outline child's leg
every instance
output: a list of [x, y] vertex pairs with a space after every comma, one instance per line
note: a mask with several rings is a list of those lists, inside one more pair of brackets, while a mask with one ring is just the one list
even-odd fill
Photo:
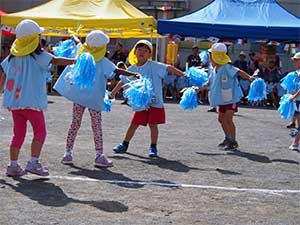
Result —
[[131, 123], [127, 130], [124, 140], [125, 141], [129, 143], [133, 136], [134, 136], [135, 132], [139, 126], [140, 125], [138, 125]]
[[13, 135], [10, 146], [10, 160], [15, 162], [18, 160], [20, 149], [25, 139], [27, 126], [26, 127], [27, 120], [24, 116], [23, 114], [23, 110], [13, 110], [12, 113], [13, 121], [14, 125], [13, 130]]
[[234, 111], [232, 110], [227, 110], [224, 112], [220, 112], [219, 110], [219, 118], [218, 116], [219, 122], [220, 122], [225, 135], [225, 138], [229, 138], [230, 140], [235, 141], [235, 126], [233, 122], [233, 117]]
[[158, 130], [158, 125], [156, 124], [152, 124], [150, 125], [149, 123], [149, 126], [151, 134], [151, 144], [157, 144], [159, 131]]
[[31, 124], [33, 129], [34, 135], [31, 146], [31, 157], [37, 160], [38, 160], [41, 152], [42, 147], [46, 137], [46, 127], [44, 115], [42, 111], [38, 111], [30, 110], [28, 112], [28, 120], [29, 120]]
[[66, 150], [68, 151], [72, 151], [77, 134], [81, 124], [82, 118], [85, 109], [86, 108], [78, 104], [74, 103], [73, 106], [73, 113], [72, 120], [68, 133], [66, 145]]
[[95, 110], [89, 109], [89, 111], [91, 119], [91, 124], [94, 136], [95, 150], [101, 152], [103, 152], [103, 141], [102, 124], [102, 120], [101, 111], [97, 111]]

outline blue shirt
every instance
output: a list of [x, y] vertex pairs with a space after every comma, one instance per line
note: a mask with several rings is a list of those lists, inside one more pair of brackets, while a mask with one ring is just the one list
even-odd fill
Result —
[[167, 70], [168, 66], [169, 65], [158, 62], [154, 61], [149, 61], [144, 64], [145, 65], [139, 66], [133, 65], [128, 68], [128, 71], [135, 72], [139, 73], [140, 74], [144, 77], [149, 79], [152, 82], [154, 94], [155, 96], [151, 104], [149, 105], [152, 107], [159, 108], [163, 108], [163, 102], [162, 85], [163, 79], [167, 76], [168, 72]]
[[66, 68], [60, 76], [56, 83], [54, 87], [60, 94], [71, 101], [87, 108], [99, 111], [104, 111], [104, 100], [106, 89], [106, 85], [107, 79], [111, 79], [115, 75], [114, 72], [117, 67], [110, 61], [105, 57], [101, 60], [96, 62], [96, 73], [94, 82], [92, 87], [88, 89], [81, 89], [76, 85], [72, 84], [64, 79], [65, 75], [71, 70], [70, 66], [66, 67]]
[[209, 78], [210, 86], [210, 93], [209, 91], [210, 99], [210, 105], [213, 107], [221, 105], [231, 104], [239, 102], [243, 95], [242, 91], [239, 85], [239, 83], [237, 77], [237, 73], [240, 69], [231, 65], [232, 64], [226, 64], [218, 68], [214, 67], [210, 74]]
[[8, 60], [9, 56], [5, 58], [1, 65], [6, 75], [6, 80], [4, 90], [3, 107], [11, 109], [23, 109], [28, 108], [38, 110], [43, 110], [47, 109], [48, 99], [47, 101], [46, 84], [46, 73], [50, 62], [54, 56], [46, 51], [42, 51], [39, 55], [35, 54], [18, 57], [12, 57]]

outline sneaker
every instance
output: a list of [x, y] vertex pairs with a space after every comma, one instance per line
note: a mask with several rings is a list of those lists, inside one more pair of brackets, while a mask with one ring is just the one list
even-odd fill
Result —
[[299, 132], [298, 129], [294, 128], [289, 131], [289, 135], [294, 138], [298, 133]]
[[226, 137], [223, 142], [221, 142], [218, 146], [218, 148], [222, 148], [220, 149], [224, 148], [225, 148], [225, 147], [229, 142], [229, 141]]
[[225, 151], [233, 151], [237, 149], [238, 148], [238, 144], [235, 140], [234, 142], [231, 142], [227, 143], [227, 144], [224, 148]]
[[289, 146], [289, 149], [295, 151], [299, 151], [299, 145], [297, 144], [293, 144]]
[[157, 157], [157, 148], [155, 147], [150, 147], [148, 151], [148, 153], [149, 157]]
[[128, 147], [129, 146], [127, 146], [122, 143], [120, 143], [120, 144], [114, 147], [113, 150], [115, 153], [125, 153], [127, 151]]
[[213, 107], [208, 110], [206, 111], [209, 112], [217, 112], [217, 111], [216, 107]]
[[62, 164], [64, 164], [68, 165], [73, 164], [72, 158], [73, 158], [71, 154], [65, 154], [65, 155], [61, 161]]
[[111, 167], [113, 166], [113, 162], [105, 157], [104, 154], [100, 154], [102, 155], [98, 155], [95, 160], [95, 166], [99, 167], [103, 167], [103, 168], [107, 167]]
[[7, 168], [6, 175], [12, 177], [18, 177], [22, 176], [26, 174], [26, 171], [23, 170], [20, 165], [16, 165], [18, 166], [8, 166]]
[[291, 128], [295, 128], [296, 127], [295, 123], [292, 123], [288, 125], [287, 124], [286, 128], [291, 129]]
[[49, 172], [47, 168], [42, 166], [42, 164], [38, 162], [34, 163], [33, 163], [29, 161], [28, 162], [25, 170], [30, 173], [35, 174], [41, 176], [48, 176], [49, 174]]

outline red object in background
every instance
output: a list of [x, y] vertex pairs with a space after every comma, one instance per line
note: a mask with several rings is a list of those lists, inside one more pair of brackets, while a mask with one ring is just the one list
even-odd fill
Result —
[[[15, 35], [7, 31], [2, 30], [2, 35], [5, 36], [13, 36]], [[3, 15], [7, 14], [7, 12], [3, 11], [5, 10], [0, 9], [0, 18], [2, 14]]]

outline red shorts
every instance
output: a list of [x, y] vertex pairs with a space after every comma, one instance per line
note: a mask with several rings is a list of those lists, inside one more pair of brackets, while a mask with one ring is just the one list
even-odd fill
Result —
[[151, 107], [147, 110], [146, 110], [138, 112], [134, 112], [133, 117], [132, 115], [131, 123], [136, 125], [140, 125], [147, 126], [147, 124], [151, 124], [149, 125], [156, 124], [161, 124], [165, 123], [165, 109], [163, 108], [159, 108]]
[[228, 110], [233, 110], [234, 112], [238, 112], [238, 103], [232, 103], [234, 104], [220, 105], [218, 110], [220, 113], [224, 113]]

